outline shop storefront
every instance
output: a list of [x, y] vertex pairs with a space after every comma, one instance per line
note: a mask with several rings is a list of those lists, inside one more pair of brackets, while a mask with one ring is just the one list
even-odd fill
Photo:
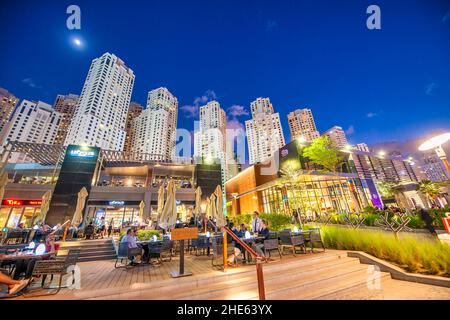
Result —
[[114, 200], [110, 201], [89, 201], [87, 211], [87, 218], [86, 222], [92, 222], [95, 224], [99, 224], [103, 216], [108, 224], [112, 222], [114, 228], [121, 228], [126, 226], [139, 224], [140, 221], [139, 216], [139, 201], [127, 201]]
[[34, 218], [38, 216], [40, 212], [40, 208], [42, 201], [41, 199], [3, 199], [0, 210], [0, 227], [16, 228], [20, 223], [26, 228], [32, 227]]

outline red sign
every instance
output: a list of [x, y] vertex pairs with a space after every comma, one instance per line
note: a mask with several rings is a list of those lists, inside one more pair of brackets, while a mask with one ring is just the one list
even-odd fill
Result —
[[450, 218], [442, 218], [443, 223], [446, 230], [449, 235], [450, 233]]
[[42, 200], [40, 199], [29, 200], [17, 199], [5, 199], [2, 201], [2, 205], [7, 206], [24, 206], [28, 205], [33, 206], [39, 206], [42, 204]]

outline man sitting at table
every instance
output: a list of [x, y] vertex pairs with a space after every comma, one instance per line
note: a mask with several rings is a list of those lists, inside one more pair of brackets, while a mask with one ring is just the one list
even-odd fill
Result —
[[[265, 240], [269, 239], [269, 230], [267, 224], [268, 223], [264, 220], [261, 220], [260, 225], [260, 230], [258, 234], [259, 236], [264, 237], [264, 241]], [[262, 243], [256, 243], [254, 246], [255, 251], [261, 256], [265, 256], [264, 251], [264, 244]]]
[[128, 254], [130, 257], [131, 261], [130, 265], [135, 265], [137, 264], [134, 260], [136, 256], [142, 256], [142, 250], [137, 244], [137, 243], [134, 230], [130, 228], [130, 229], [127, 230], [127, 234], [122, 238], [121, 243], [127, 243], [128, 249]]

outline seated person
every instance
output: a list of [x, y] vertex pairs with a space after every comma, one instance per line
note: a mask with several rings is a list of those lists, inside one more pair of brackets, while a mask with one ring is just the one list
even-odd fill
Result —
[[92, 222], [90, 222], [84, 229], [85, 240], [86, 239], [92, 239], [93, 235], [95, 231], [95, 228]]
[[[269, 235], [270, 233], [268, 228], [267, 223], [265, 220], [261, 220], [260, 225], [260, 231], [258, 232], [259, 236], [260, 236], [264, 237], [264, 241], [265, 240], [269, 239]], [[261, 256], [265, 256], [264, 251], [264, 244], [262, 243], [256, 243], [254, 246], [255, 251]]]
[[[32, 275], [36, 261], [35, 259], [29, 259], [27, 260], [18, 260], [16, 263], [16, 267], [13, 279], [18, 279], [24, 272], [24, 277], [27, 279], [32, 277]], [[45, 253], [46, 257], [42, 257], [42, 260], [48, 260], [52, 256], [56, 256], [60, 246], [59, 244], [55, 244], [55, 235], [56, 234], [52, 233], [47, 236], [45, 243], [46, 249]]]
[[138, 246], [134, 230], [130, 228], [130, 229], [127, 230], [127, 234], [122, 238], [121, 243], [127, 243], [128, 248], [129, 250], [129, 254], [131, 261], [131, 265], [134, 265], [138, 263], [134, 262], [135, 256], [140, 256], [142, 252], [141, 248]]
[[13, 279], [9, 276], [1, 272], [0, 273], [0, 285], [4, 285], [7, 289], [8, 290], [7, 294], [12, 295], [14, 295], [18, 293], [26, 287], [28, 283], [28, 280], [15, 280]]

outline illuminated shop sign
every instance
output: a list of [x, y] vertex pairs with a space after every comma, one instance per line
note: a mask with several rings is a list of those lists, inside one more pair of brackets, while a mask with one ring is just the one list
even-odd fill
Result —
[[74, 150], [70, 150], [69, 154], [72, 156], [77, 157], [86, 158], [90, 158], [95, 157], [95, 151], [90, 150], [86, 150], [76, 149]]
[[2, 201], [2, 205], [7, 206], [28, 206], [26, 205], [34, 206], [38, 206], [42, 204], [42, 200], [40, 199], [32, 200], [14, 199], [5, 199]]
[[125, 203], [125, 201], [110, 201], [107, 203], [111, 206], [123, 206]]

